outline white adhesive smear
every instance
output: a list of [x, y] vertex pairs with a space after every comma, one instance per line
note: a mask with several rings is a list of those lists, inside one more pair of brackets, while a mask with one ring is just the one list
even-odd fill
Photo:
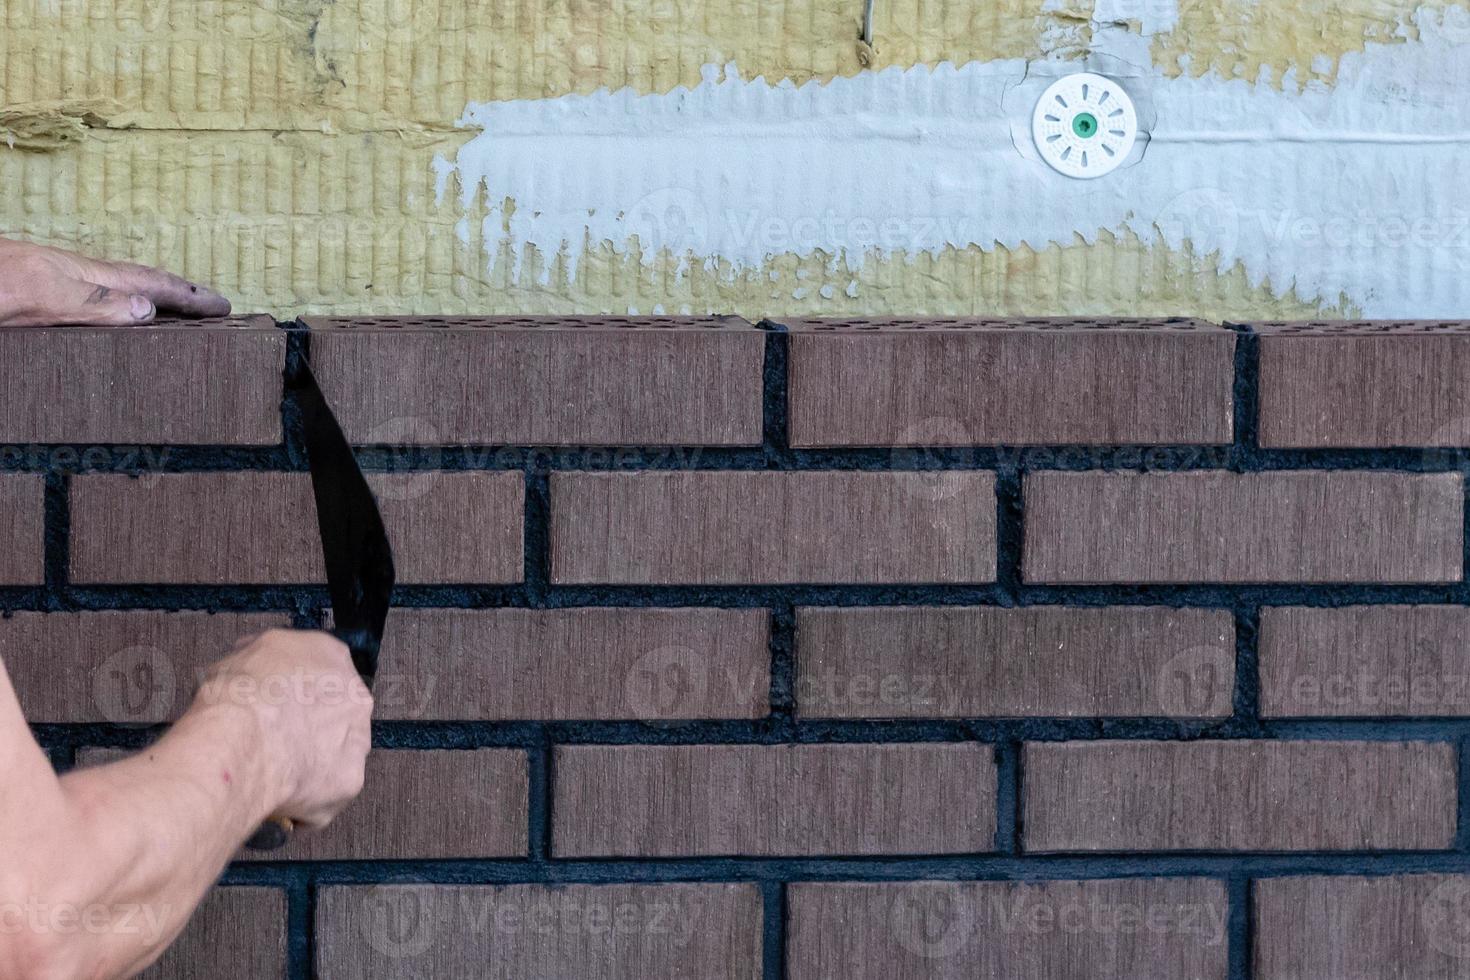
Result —
[[[1455, 8], [1415, 15], [1420, 38], [1343, 57], [1336, 86], [1272, 86], [1217, 78], [1167, 78], [1146, 63], [1147, 38], [1099, 23], [1093, 55], [1078, 63], [1003, 61], [888, 70], [802, 86], [741, 79], [733, 66], [707, 69], [702, 84], [660, 95], [600, 91], [591, 95], [470, 105], [460, 123], [482, 129], [451, 161], [436, 160], [441, 198], [455, 182], [466, 214], [482, 215], [487, 249], [508, 238], [514, 254], [564, 254], [571, 276], [583, 251], [605, 242], [650, 256], [659, 250], [713, 267], [722, 259], [736, 271], [759, 266], [768, 255], [792, 252], [860, 265], [867, 257], [935, 253], [948, 248], [1044, 247], [1125, 232], [1178, 249], [1187, 241], [1221, 270], [1240, 263], [1251, 284], [1331, 305], [1346, 300], [1370, 317], [1448, 317], [1470, 313], [1470, 16]], [[1097, 181], [1072, 180], [1047, 169], [1029, 143], [1033, 100], [1054, 76], [1081, 69], [1116, 76], [1134, 97], [1145, 133], [1132, 163]], [[1168, 10], [1144, 19], [1146, 30], [1167, 28]], [[1121, 0], [1100, 0], [1110, 14], [1132, 6]]]

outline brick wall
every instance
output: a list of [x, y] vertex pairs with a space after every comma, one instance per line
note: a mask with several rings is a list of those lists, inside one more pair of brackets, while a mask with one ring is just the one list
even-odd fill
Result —
[[0, 650], [41, 740], [62, 768], [143, 747], [186, 703], [198, 671], [240, 634], [278, 624], [323, 625], [326, 597], [294, 406], [280, 384], [288, 360], [309, 356], [378, 490], [402, 570], [377, 689], [376, 747], [364, 796], [329, 831], [236, 863], [153, 977], [445, 977], [952, 978], [989, 976], [1232, 978], [1452, 977], [1470, 972], [1470, 828], [1461, 801], [1470, 724], [1470, 589], [1464, 582], [1470, 331], [1453, 323], [1212, 325], [1189, 321], [749, 323], [726, 320], [307, 321], [288, 330], [263, 317], [141, 331], [0, 330]]

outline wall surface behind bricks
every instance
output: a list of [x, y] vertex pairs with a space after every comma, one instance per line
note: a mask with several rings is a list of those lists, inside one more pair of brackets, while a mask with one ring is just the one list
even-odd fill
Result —
[[1317, 980], [1460, 977], [1470, 971], [1470, 827], [1465, 810], [1470, 708], [1470, 587], [1464, 582], [1470, 326], [1440, 323], [1218, 325], [1193, 321], [744, 321], [736, 319], [239, 319], [134, 331], [0, 330], [0, 651], [38, 736], [60, 767], [99, 764], [144, 746], [185, 708], [199, 672], [244, 632], [330, 623], [297, 409], [282, 374], [309, 357], [377, 491], [402, 570], [386, 634], [366, 792], [330, 829], [233, 864], [152, 978], [717, 978], [771, 980], [1044, 977]]

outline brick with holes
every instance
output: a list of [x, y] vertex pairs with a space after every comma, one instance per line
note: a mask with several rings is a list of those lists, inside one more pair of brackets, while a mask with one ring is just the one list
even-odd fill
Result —
[[790, 437], [795, 446], [915, 446], [1228, 443], [1232, 437], [1233, 330], [1195, 320], [862, 318], [790, 320]]
[[[281, 441], [281, 388], [287, 337], [269, 316], [238, 316], [207, 320], [161, 321], [141, 330], [81, 327], [0, 329], [0, 442], [92, 444], [97, 452], [109, 444], [181, 445], [274, 445]], [[118, 465], [126, 461], [126, 450], [106, 451]]]
[[593, 317], [509, 316], [503, 317], [306, 317], [312, 333], [312, 359], [321, 384], [354, 443], [597, 446], [758, 445], [762, 434], [762, 372], [765, 335], [739, 317]]
[[1311, 448], [1364, 447], [1470, 447], [1470, 390], [1463, 381], [1470, 375], [1470, 323], [1433, 321], [1374, 321], [1370, 322], [1264, 323], [1252, 325], [1260, 337], [1259, 427], [1261, 444], [1268, 447]]

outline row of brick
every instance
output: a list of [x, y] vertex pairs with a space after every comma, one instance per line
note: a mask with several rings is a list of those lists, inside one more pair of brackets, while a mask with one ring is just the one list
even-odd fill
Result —
[[[313, 362], [353, 441], [361, 444], [592, 445], [753, 445], [761, 442], [764, 333], [738, 318], [306, 318], [313, 332]], [[789, 438], [798, 447], [950, 445], [1141, 445], [1229, 443], [1233, 434], [1234, 330], [1193, 321], [863, 320], [790, 322]], [[35, 330], [0, 333], [0, 443], [276, 444], [281, 440], [280, 391], [286, 338], [267, 317], [244, 317], [141, 331]], [[1470, 446], [1470, 394], [1459, 382], [1470, 370], [1470, 331], [1461, 324], [1422, 323], [1256, 324], [1260, 347], [1259, 439], [1267, 447]]]
[[[556, 584], [985, 583], [997, 578], [996, 478], [988, 471], [684, 471], [552, 473], [550, 571]], [[1025, 476], [1023, 578], [1038, 583], [1457, 582], [1463, 578], [1463, 476], [1459, 475], [1348, 471], [1122, 473], [1045, 471]], [[214, 472], [77, 476], [71, 481], [70, 579], [79, 584], [300, 584], [323, 579], [309, 479], [301, 472]], [[523, 578], [524, 481], [519, 471], [428, 471], [373, 474], [404, 583], [514, 583]], [[43, 581], [43, 478], [37, 474], [0, 474], [0, 538], [11, 544], [0, 556], [0, 584], [35, 584]]]
[[[1236, 683], [1234, 618], [1224, 610], [1146, 607], [961, 607], [798, 608], [796, 616], [794, 701], [804, 718], [1070, 718], [1121, 717], [1224, 718], [1231, 714]], [[770, 613], [763, 609], [590, 607], [551, 610], [402, 608], [391, 611], [375, 695], [378, 720], [677, 720], [763, 718], [770, 714]], [[1260, 711], [1264, 717], [1470, 717], [1470, 607], [1444, 605], [1261, 609], [1258, 644]], [[35, 722], [151, 724], [174, 720], [186, 705], [204, 670], [240, 636], [290, 624], [284, 613], [100, 611], [72, 613], [17, 612], [0, 619], [0, 649], [27, 717]]]
[[[608, 858], [883, 856], [986, 853], [997, 851], [997, 768], [992, 746], [978, 743], [846, 743], [813, 745], [560, 745], [552, 751], [551, 854], [559, 858]], [[1190, 851], [1241, 852], [1447, 850], [1455, 845], [1457, 821], [1457, 753], [1452, 743], [1362, 741], [1111, 741], [1028, 743], [1022, 748], [1019, 841], [1026, 853]], [[517, 858], [528, 855], [528, 759], [520, 748], [471, 750], [378, 750], [369, 759], [365, 793], [327, 831], [298, 837], [273, 860]], [[116, 750], [83, 750], [78, 761], [83, 765], [117, 758]]]
[[[1206, 877], [1016, 881], [799, 882], [786, 886], [785, 976], [793, 980], [955, 980], [978, 977], [1086, 977], [1103, 980], [1155, 977], [1225, 980], [1229, 973], [1231, 905], [1224, 882]], [[324, 886], [316, 902], [317, 976], [330, 980], [409, 975], [447, 978], [698, 977], [708, 980], [759, 980], [762, 970], [764, 906], [756, 883], [701, 884]], [[1464, 976], [1470, 948], [1462, 907], [1470, 894], [1470, 876], [1411, 874], [1379, 877], [1337, 876], [1279, 877], [1253, 882], [1252, 976], [1259, 979]], [[213, 892], [176, 947], [148, 976], [148, 980], [182, 980], [205, 976], [228, 980], [285, 975], [286, 907], [284, 892], [260, 887], [226, 887]]]

